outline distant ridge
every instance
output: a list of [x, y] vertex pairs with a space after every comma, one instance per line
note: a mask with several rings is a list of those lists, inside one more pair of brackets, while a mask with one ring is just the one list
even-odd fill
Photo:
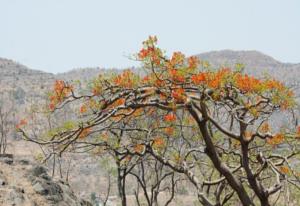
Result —
[[244, 51], [244, 50], [239, 51], [231, 50], [222, 50], [218, 51], [214, 51], [203, 53], [197, 55], [200, 59], [204, 59], [211, 62], [221, 64], [225, 64], [229, 63], [230, 64], [239, 62], [245, 64], [250, 67], [268, 67], [273, 66], [275, 67], [284, 63], [280, 62], [269, 56], [261, 52], [253, 50]]
[[0, 57], [0, 70], [1, 74], [5, 73], [6, 75], [10, 74], [9, 75], [21, 73], [24, 74], [51, 74], [43, 71], [30, 69], [26, 66], [19, 63], [15, 61], [9, 59], [3, 58]]
[[[245, 65], [245, 72], [254, 75], [260, 76], [268, 74], [291, 85], [300, 84], [298, 78], [300, 75], [300, 64], [283, 63], [265, 54], [255, 50], [247, 51], [223, 50], [215, 51], [207, 52], [196, 55], [199, 59], [208, 61], [212, 66], [217, 68], [223, 66], [233, 67], [237, 63], [241, 63]], [[78, 80], [80, 79], [86, 81], [96, 76], [100, 73], [120, 72], [122, 69], [110, 69], [91, 67], [77, 69], [73, 69], [67, 72], [56, 74], [47, 73], [42, 71], [29, 69], [29, 68], [10, 59], [0, 58], [0, 81], [1, 79], [0, 85], [4, 83], [10, 85], [13, 77], [17, 76], [20, 81], [20, 86], [26, 86], [34, 81], [34, 85], [43, 84], [44, 88], [56, 79], [73, 80]], [[142, 72], [137, 68], [132, 68], [136, 72]]]

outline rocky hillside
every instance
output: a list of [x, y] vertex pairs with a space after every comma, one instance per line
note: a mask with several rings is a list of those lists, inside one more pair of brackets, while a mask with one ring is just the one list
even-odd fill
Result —
[[25, 159], [19, 158], [15, 158], [11, 155], [0, 155], [0, 206], [47, 206], [51, 205], [60, 206], [90, 206], [90, 203], [76, 197], [74, 193], [64, 181], [60, 180], [54, 180], [49, 176], [45, 167], [34, 164]]

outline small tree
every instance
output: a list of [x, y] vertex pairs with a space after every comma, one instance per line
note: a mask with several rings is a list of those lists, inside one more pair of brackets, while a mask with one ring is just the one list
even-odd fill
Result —
[[10, 132], [11, 132], [13, 127], [12, 114], [12, 109], [11, 105], [7, 104], [4, 104], [4, 102], [0, 101], [0, 154], [4, 154], [6, 153], [7, 145], [7, 137], [9, 133]]
[[[141, 62], [146, 74], [142, 77], [128, 70], [119, 75], [99, 76], [92, 83], [89, 91], [83, 94], [79, 94], [74, 86], [62, 81], [57, 81], [50, 96], [51, 101], [49, 108], [54, 113], [59, 111], [68, 104], [78, 108], [79, 114], [71, 126], [58, 129], [40, 139], [34, 139], [22, 129], [20, 129], [26, 139], [41, 144], [52, 144], [58, 153], [63, 153], [72, 145], [86, 145], [86, 147], [100, 147], [108, 151], [114, 151], [128, 161], [132, 159], [149, 155], [175, 172], [185, 175], [196, 189], [199, 201], [202, 205], [215, 206], [224, 205], [237, 200], [243, 205], [247, 206], [259, 204], [265, 206], [271, 205], [274, 196], [282, 194], [285, 183], [300, 188], [296, 163], [291, 164], [299, 152], [300, 127], [292, 128], [272, 123], [276, 113], [288, 113], [296, 105], [293, 92], [282, 83], [272, 78], [258, 78], [244, 74], [239, 66], [235, 68], [211, 68], [207, 62], [201, 62], [194, 56], [186, 58], [181, 52], [176, 52], [169, 58], [157, 45], [157, 37], [151, 37], [143, 43], [143, 49], [134, 57]], [[101, 138], [104, 132], [109, 132], [113, 134], [122, 134], [120, 141], [111, 140], [113, 135], [108, 135], [105, 139]], [[152, 123], [147, 123], [148, 119], [152, 119]]]

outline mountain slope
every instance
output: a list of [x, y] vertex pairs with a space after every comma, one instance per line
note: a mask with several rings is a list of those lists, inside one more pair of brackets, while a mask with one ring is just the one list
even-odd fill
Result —
[[44, 166], [35, 165], [24, 159], [20, 159], [14, 160], [12, 155], [0, 155], [0, 205], [5, 206], [13, 205], [16, 206], [46, 206], [50, 205], [63, 206], [92, 206], [89, 203], [76, 197], [74, 193], [66, 183], [61, 180], [54, 180], [47, 174], [47, 170]]

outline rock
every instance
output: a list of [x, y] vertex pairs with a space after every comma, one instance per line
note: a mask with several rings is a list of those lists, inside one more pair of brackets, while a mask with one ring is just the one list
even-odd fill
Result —
[[13, 188], [9, 194], [8, 200], [6, 200], [12, 204], [10, 205], [21, 206], [22, 206], [25, 200], [23, 193], [17, 188], [14, 189]]
[[36, 166], [30, 171], [31, 175], [36, 176], [34, 177], [38, 177], [43, 174], [47, 174], [47, 170], [48, 171], [46, 167], [42, 166], [38, 166], [40, 165]]
[[10, 165], [13, 163], [13, 155], [11, 154], [0, 154], [0, 161]]
[[[39, 165], [33, 165], [28, 161], [15, 159], [13, 166], [6, 163], [1, 160], [7, 159], [14, 160], [9, 156], [2, 156], [0, 163], [0, 206], [37, 206], [41, 205], [58, 206], [92, 206], [89, 202], [80, 200], [75, 194], [67, 183], [60, 179], [54, 179], [48, 175], [46, 167]], [[7, 180], [14, 180], [8, 182]], [[28, 162], [28, 166], [26, 165]]]
[[7, 184], [5, 180], [1, 178], [0, 179], [0, 187], [3, 186], [5, 186]]
[[8, 158], [13, 159], [13, 155], [11, 154], [0, 154], [0, 158]]
[[33, 189], [39, 194], [43, 195], [47, 195], [48, 193], [48, 192], [43, 186], [40, 182], [37, 182], [37, 183], [33, 185]]
[[45, 180], [50, 181], [52, 178], [46, 173], [44, 173], [40, 175], [41, 178]]
[[29, 165], [30, 163], [30, 161], [25, 159], [21, 159], [17, 161], [19, 162], [17, 163], [20, 163], [22, 165]]
[[89, 202], [85, 200], [81, 199], [80, 202], [80, 206], [93, 206], [92, 203]]

